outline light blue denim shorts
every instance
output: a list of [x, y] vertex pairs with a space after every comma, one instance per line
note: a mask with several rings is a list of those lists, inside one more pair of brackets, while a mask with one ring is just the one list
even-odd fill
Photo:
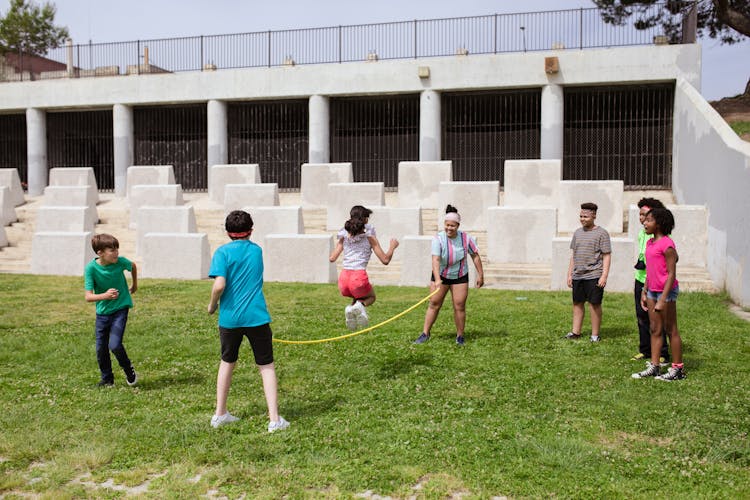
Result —
[[[679, 286], [673, 287], [667, 296], [666, 302], [676, 302], [677, 298], [679, 294]], [[647, 294], [647, 298], [656, 301], [658, 301], [661, 296], [664, 292], [654, 292], [648, 289]]]

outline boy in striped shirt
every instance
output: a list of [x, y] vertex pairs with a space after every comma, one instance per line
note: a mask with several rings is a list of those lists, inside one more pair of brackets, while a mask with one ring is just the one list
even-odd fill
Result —
[[583, 321], [585, 316], [584, 304], [588, 301], [591, 318], [591, 342], [598, 342], [602, 316], [602, 299], [610, 268], [611, 258], [611, 247], [610, 236], [604, 228], [595, 225], [595, 221], [598, 207], [595, 203], [582, 203], [579, 217], [582, 227], [576, 230], [571, 241], [570, 247], [572, 251], [567, 276], [567, 286], [572, 289], [573, 311], [572, 329], [564, 338], [574, 340], [580, 339]]

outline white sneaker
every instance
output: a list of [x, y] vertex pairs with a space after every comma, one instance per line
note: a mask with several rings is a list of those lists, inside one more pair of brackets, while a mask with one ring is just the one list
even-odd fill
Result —
[[356, 320], [357, 315], [353, 308], [353, 304], [345, 307], [345, 319], [346, 325], [348, 329], [354, 331], [357, 326], [357, 318]]
[[278, 431], [283, 430], [289, 427], [290, 423], [281, 416], [279, 416], [279, 420], [275, 422], [269, 422], [268, 427], [268, 432], [271, 433]]
[[366, 308], [361, 302], [357, 301], [352, 307], [352, 311], [354, 312], [356, 320], [356, 326], [361, 329], [367, 327], [369, 324], [369, 318], [367, 313]]
[[223, 415], [219, 416], [215, 414], [211, 419], [211, 426], [215, 428], [231, 423], [239, 421], [240, 419], [234, 416], [228, 412]]

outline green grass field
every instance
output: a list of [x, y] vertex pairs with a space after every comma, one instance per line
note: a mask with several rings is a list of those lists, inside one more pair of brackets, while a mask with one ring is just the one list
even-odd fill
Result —
[[[93, 331], [94, 306], [83, 301], [82, 279], [0, 274], [0, 498], [117, 498], [129, 495], [156, 498], [226, 497], [231, 498], [411, 498], [492, 498], [744, 498], [750, 497], [750, 362], [750, 325], [728, 312], [724, 296], [681, 293], [678, 308], [688, 379], [672, 383], [629, 378], [644, 365], [628, 360], [638, 349], [631, 294], [605, 294], [602, 343], [564, 341], [560, 337], [570, 329], [569, 293], [471, 290], [468, 305], [467, 346], [455, 346], [451, 310], [444, 308], [429, 343], [417, 347], [411, 343], [421, 330], [425, 306], [378, 330], [342, 341], [306, 346], [275, 344], [281, 414], [293, 424], [286, 432], [267, 434], [265, 402], [248, 344], [244, 345], [229, 398], [229, 410], [243, 420], [230, 426], [212, 430], [218, 348], [216, 317], [205, 314], [211, 281], [141, 280], [124, 342], [141, 379], [138, 388], [129, 388], [118, 371], [115, 388], [99, 390]], [[334, 285], [266, 284], [275, 337], [302, 340], [345, 334], [342, 299]], [[370, 314], [373, 322], [385, 320], [427, 295], [427, 288], [380, 287]]]

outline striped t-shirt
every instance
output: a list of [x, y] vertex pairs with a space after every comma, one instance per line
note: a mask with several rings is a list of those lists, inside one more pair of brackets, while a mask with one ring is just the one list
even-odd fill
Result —
[[440, 257], [440, 272], [441, 278], [448, 279], [457, 279], [464, 276], [468, 273], [468, 258], [467, 254], [474, 255], [478, 253], [478, 248], [475, 240], [466, 233], [458, 230], [456, 238], [447, 238], [445, 231], [441, 231], [432, 239], [431, 255]]
[[600, 226], [596, 226], [588, 231], [582, 227], [576, 230], [571, 241], [570, 247], [573, 251], [573, 266], [572, 279], [578, 280], [587, 279], [598, 279], [603, 273], [603, 262], [602, 255], [611, 253], [611, 246], [610, 237], [607, 231]]

